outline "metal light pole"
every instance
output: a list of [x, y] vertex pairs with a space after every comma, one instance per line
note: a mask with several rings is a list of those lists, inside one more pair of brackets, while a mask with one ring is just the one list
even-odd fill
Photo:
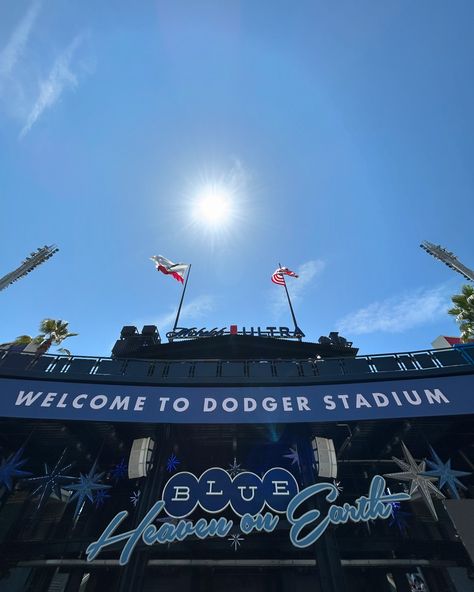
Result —
[[60, 249], [55, 245], [48, 246], [46, 245], [40, 248], [24, 260], [20, 266], [0, 279], [0, 291], [6, 288], [11, 284], [22, 278], [55, 254]]
[[460, 274], [466, 279], [474, 282], [474, 271], [462, 264], [453, 253], [448, 251], [439, 245], [435, 245], [427, 241], [423, 241], [419, 246], [431, 255], [444, 263], [449, 267]]

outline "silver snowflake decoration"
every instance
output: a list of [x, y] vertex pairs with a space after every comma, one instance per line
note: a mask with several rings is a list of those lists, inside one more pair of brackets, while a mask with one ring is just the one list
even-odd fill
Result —
[[239, 533], [234, 533], [236, 534], [231, 534], [231, 536], [226, 540], [231, 541], [231, 545], [234, 549], [234, 551], [237, 551], [239, 546], [241, 545], [241, 543], [244, 539], [245, 538], [241, 537]]
[[406, 481], [410, 483], [409, 494], [413, 500], [415, 495], [421, 497], [427, 506], [433, 518], [438, 521], [437, 514], [433, 503], [432, 496], [441, 499], [445, 497], [433, 483], [434, 477], [429, 477], [425, 475], [427, 462], [423, 461], [417, 464], [413, 457], [402, 441], [402, 447], [405, 458], [405, 460], [398, 459], [392, 456], [392, 460], [402, 469], [402, 472], [385, 474], [385, 477], [391, 478], [400, 481]]
[[241, 468], [241, 463], [237, 463], [236, 457], [234, 457], [233, 463], [229, 463], [229, 469], [226, 470], [233, 479], [235, 477], [240, 473], [245, 471]]
[[130, 501], [134, 507], [136, 507], [138, 503], [140, 498], [141, 492], [140, 490], [136, 490], [138, 491], [133, 491], [131, 496], [130, 497]]
[[300, 461], [298, 452], [297, 447], [297, 445], [294, 445], [294, 447], [290, 447], [289, 453], [284, 455], [284, 457], [290, 459], [291, 463], [292, 467], [295, 463], [297, 466], [299, 470], [300, 468]]
[[36, 487], [32, 493], [32, 497], [39, 495], [39, 499], [37, 509], [40, 509], [53, 493], [57, 499], [61, 500], [61, 488], [73, 482], [77, 478], [64, 474], [71, 468], [72, 463], [63, 466], [63, 460], [66, 453], [66, 449], [64, 449], [60, 457], [51, 470], [46, 462], [44, 465], [44, 475], [39, 477], [33, 477], [22, 480], [28, 486]]
[[80, 473], [78, 483], [65, 486], [65, 489], [73, 493], [72, 494], [68, 501], [68, 503], [76, 500], [76, 506], [74, 514], [74, 518], [77, 518], [83, 506], [87, 500], [94, 503], [94, 493], [100, 490], [104, 490], [112, 487], [101, 482], [105, 472], [99, 473], [96, 471], [97, 465], [97, 458], [87, 475]]

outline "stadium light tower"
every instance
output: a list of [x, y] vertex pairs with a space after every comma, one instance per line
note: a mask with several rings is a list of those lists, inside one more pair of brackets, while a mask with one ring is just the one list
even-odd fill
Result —
[[444, 263], [449, 267], [462, 275], [466, 280], [474, 281], [474, 271], [462, 264], [453, 253], [448, 251], [439, 245], [435, 245], [427, 241], [423, 241], [419, 246], [431, 255]]
[[55, 245], [51, 245], [49, 246], [45, 245], [32, 253], [22, 262], [20, 266], [0, 279], [0, 291], [6, 288], [10, 285], [26, 275], [50, 258], [60, 249]]

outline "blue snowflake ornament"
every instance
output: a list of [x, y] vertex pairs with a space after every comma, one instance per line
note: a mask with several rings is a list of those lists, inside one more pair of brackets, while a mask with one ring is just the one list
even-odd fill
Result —
[[120, 480], [125, 478], [128, 474], [128, 464], [126, 463], [124, 458], [122, 458], [120, 462], [114, 466], [110, 472], [110, 475], [112, 479], [116, 482]]
[[108, 493], [106, 489], [100, 489], [98, 490], [97, 490], [94, 496], [94, 504], [96, 508], [103, 506], [106, 501], [111, 497], [109, 493]]
[[27, 460], [21, 458], [25, 449], [21, 447], [19, 450], [12, 454], [6, 459], [3, 459], [0, 468], [0, 484], [4, 485], [10, 492], [13, 487], [13, 479], [18, 478], [23, 478], [32, 475], [32, 473], [21, 469]]
[[180, 461], [179, 461], [174, 453], [173, 452], [167, 461], [167, 465], [166, 468], [169, 473], [176, 471], [177, 467], [180, 463]]
[[37, 509], [40, 509], [53, 493], [57, 499], [61, 499], [61, 488], [73, 482], [77, 478], [64, 474], [72, 467], [72, 463], [63, 466], [63, 460], [66, 453], [66, 449], [64, 449], [60, 457], [51, 470], [46, 462], [44, 465], [44, 475], [39, 477], [30, 477], [21, 481], [29, 487], [34, 487], [32, 494], [33, 497], [39, 494], [39, 499]]
[[96, 460], [89, 472], [85, 475], [80, 473], [78, 483], [65, 486], [65, 489], [73, 493], [68, 500], [68, 503], [76, 500], [76, 506], [74, 514], [74, 518], [77, 518], [86, 500], [94, 503], [94, 492], [110, 488], [112, 487], [101, 482], [104, 472], [100, 473], [96, 473], [97, 461]]
[[443, 462], [432, 447], [430, 446], [431, 455], [433, 460], [425, 459], [430, 471], [424, 471], [423, 474], [430, 477], [435, 477], [439, 479], [439, 489], [442, 489], [445, 485], [455, 499], [460, 499], [458, 487], [465, 490], [468, 488], [456, 478], [472, 474], [469, 472], [455, 470], [451, 468], [451, 459], [448, 459], [446, 463]]

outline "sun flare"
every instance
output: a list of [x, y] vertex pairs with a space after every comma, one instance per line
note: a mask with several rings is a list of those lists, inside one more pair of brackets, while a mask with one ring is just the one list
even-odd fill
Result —
[[214, 184], [208, 184], [198, 191], [195, 199], [193, 216], [196, 223], [202, 224], [210, 228], [217, 227], [222, 227], [228, 224], [233, 214], [233, 205], [231, 192], [223, 186]]

